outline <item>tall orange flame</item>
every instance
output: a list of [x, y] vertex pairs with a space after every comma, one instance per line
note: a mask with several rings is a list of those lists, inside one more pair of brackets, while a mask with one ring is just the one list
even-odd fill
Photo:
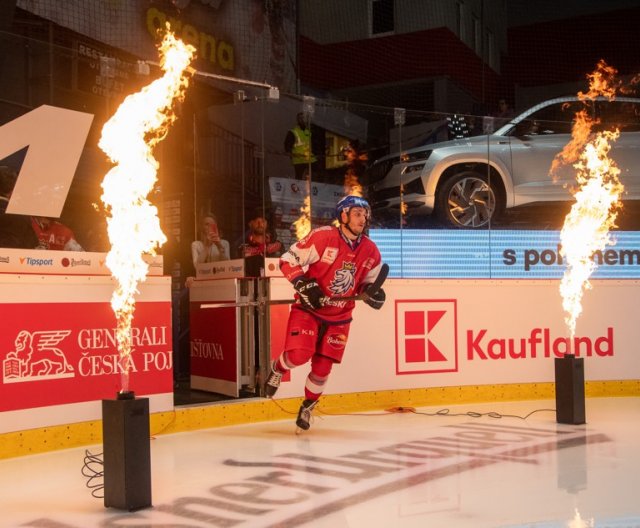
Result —
[[350, 145], [342, 149], [347, 161], [347, 168], [344, 179], [344, 194], [347, 195], [363, 196], [363, 189], [358, 178], [358, 166], [367, 162], [368, 156], [366, 152], [360, 152], [355, 148]]
[[311, 207], [310, 196], [308, 193], [304, 200], [304, 202], [300, 210], [300, 216], [294, 223], [296, 234], [297, 239], [300, 240], [310, 232], [311, 228]]
[[[565, 320], [572, 338], [575, 334], [576, 322], [582, 311], [583, 292], [591, 287], [589, 279], [595, 268], [592, 258], [595, 252], [612, 243], [609, 231], [613, 228], [621, 205], [620, 198], [624, 189], [618, 178], [620, 171], [614, 162], [608, 156], [612, 142], [618, 138], [619, 130], [598, 132], [593, 138], [592, 127], [599, 122], [592, 120], [585, 109], [577, 113], [572, 132], [572, 139], [554, 161], [553, 170], [562, 164], [577, 161], [573, 166], [577, 171], [576, 179], [578, 186], [575, 196], [575, 202], [566, 218], [560, 235], [561, 243], [561, 253], [566, 263], [566, 269], [560, 284]], [[600, 60], [595, 71], [589, 75], [589, 92], [577, 94], [583, 102], [588, 103], [600, 95], [612, 100], [620, 84], [615, 77], [617, 71]]]
[[[592, 119], [586, 108], [576, 113], [575, 120], [572, 130], [572, 139], [552, 162], [551, 172], [552, 176], [561, 165], [575, 162], [579, 157], [582, 150], [589, 139], [593, 126], [599, 123], [599, 119]], [[604, 60], [600, 60], [593, 72], [586, 75], [589, 82], [589, 89], [586, 93], [578, 92], [577, 97], [587, 105], [601, 95], [610, 100], [614, 98], [622, 83], [616, 78], [617, 70], [607, 64]]]
[[189, 82], [185, 74], [196, 50], [178, 39], [168, 30], [159, 48], [161, 55], [160, 65], [165, 74], [136, 93], [128, 96], [103, 128], [99, 146], [115, 165], [106, 175], [102, 183], [103, 193], [101, 198], [106, 207], [107, 214], [108, 234], [111, 245], [106, 262], [117, 283], [110, 303], [117, 319], [116, 337], [120, 356], [121, 392], [129, 392], [129, 372], [132, 367], [131, 325], [135, 308], [135, 295], [138, 291], [138, 284], [146, 279], [149, 268], [142, 255], [148, 254], [155, 255], [156, 250], [167, 240], [160, 228], [157, 210], [147, 199], [157, 180], [158, 163], [152, 154], [153, 147], [166, 136], [168, 129], [177, 117], [172, 111], [173, 101], [182, 99]]
[[344, 191], [345, 195], [363, 196], [363, 190], [362, 186], [359, 182], [357, 175], [354, 173], [347, 172], [345, 175], [344, 187]]
[[621, 204], [619, 200], [624, 188], [618, 179], [620, 171], [613, 161], [608, 156], [611, 141], [616, 140], [620, 133], [616, 131], [605, 131], [597, 134], [595, 138], [587, 144], [579, 161], [574, 166], [578, 171], [577, 177], [579, 188], [575, 195], [575, 202], [566, 218], [560, 235], [561, 243], [561, 252], [566, 262], [566, 270], [561, 281], [560, 290], [563, 300], [563, 308], [566, 313], [565, 320], [569, 328], [571, 337], [575, 334], [576, 321], [582, 310], [581, 302], [584, 290], [590, 288], [589, 278], [596, 267], [592, 257], [595, 252], [612, 243], [609, 232], [615, 225], [615, 221]]

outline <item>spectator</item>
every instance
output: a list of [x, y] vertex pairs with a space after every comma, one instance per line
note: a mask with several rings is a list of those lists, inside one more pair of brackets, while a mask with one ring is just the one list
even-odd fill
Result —
[[249, 233], [244, 244], [241, 247], [241, 253], [245, 258], [254, 256], [279, 257], [283, 251], [283, 245], [269, 229], [267, 220], [263, 217], [256, 217], [249, 222]]
[[309, 118], [303, 112], [297, 113], [297, 125], [288, 131], [284, 143], [284, 149], [289, 155], [294, 168], [295, 178], [301, 180], [311, 176], [311, 172], [317, 167], [317, 159], [312, 150], [311, 130], [309, 123]]
[[202, 216], [200, 223], [200, 239], [191, 243], [192, 258], [194, 269], [201, 263], [207, 263], [230, 259], [230, 246], [228, 241], [221, 239], [216, 217], [213, 213], [208, 213]]
[[72, 230], [68, 227], [54, 218], [39, 216], [33, 216], [31, 219], [31, 224], [38, 241], [37, 249], [73, 251], [84, 251], [83, 247], [78, 243]]
[[498, 108], [493, 117], [495, 118], [494, 123], [494, 130], [498, 129], [511, 120], [515, 115], [513, 110], [505, 98], [500, 98], [498, 101]]

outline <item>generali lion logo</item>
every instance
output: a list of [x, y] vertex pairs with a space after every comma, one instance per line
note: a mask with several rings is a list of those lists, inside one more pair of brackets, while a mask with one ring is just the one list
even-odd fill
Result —
[[3, 383], [10, 383], [74, 377], [75, 373], [73, 368], [69, 363], [63, 351], [55, 346], [70, 334], [71, 330], [43, 331], [30, 332], [23, 330], [17, 334], [14, 344], [15, 350], [9, 352], [3, 362]]

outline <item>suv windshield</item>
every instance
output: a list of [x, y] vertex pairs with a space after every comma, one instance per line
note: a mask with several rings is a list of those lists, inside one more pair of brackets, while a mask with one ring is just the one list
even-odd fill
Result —
[[570, 101], [568, 102], [558, 102], [541, 108], [531, 114], [521, 121], [506, 134], [508, 135], [570, 134], [576, 112], [585, 108], [584, 103], [577, 101]]
[[601, 121], [596, 130], [609, 130], [618, 129], [622, 132], [636, 132], [640, 131], [640, 104], [635, 102], [623, 101], [614, 101], [610, 102], [598, 101], [597, 106], [597, 116]]

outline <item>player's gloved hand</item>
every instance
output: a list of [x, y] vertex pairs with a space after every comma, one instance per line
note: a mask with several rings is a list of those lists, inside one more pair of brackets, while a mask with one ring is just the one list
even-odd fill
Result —
[[373, 285], [368, 285], [365, 289], [363, 293], [363, 298], [364, 302], [373, 308], [377, 310], [381, 309], [386, 299], [386, 295], [383, 289], [381, 288], [373, 294], [368, 293], [372, 286]]
[[305, 307], [313, 310], [321, 308], [323, 305], [324, 294], [315, 279], [311, 279], [302, 277], [293, 282], [294, 289], [298, 292], [301, 304]]

